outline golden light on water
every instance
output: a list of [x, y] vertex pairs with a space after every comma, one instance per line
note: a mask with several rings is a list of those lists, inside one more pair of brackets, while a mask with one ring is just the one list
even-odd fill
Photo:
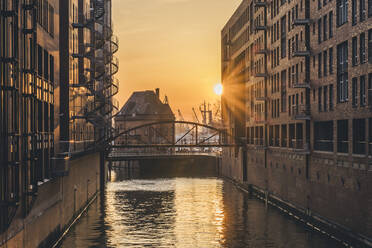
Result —
[[215, 94], [220, 96], [221, 94], [222, 96], [223, 91], [223, 87], [221, 83], [219, 83], [214, 86], [214, 90]]

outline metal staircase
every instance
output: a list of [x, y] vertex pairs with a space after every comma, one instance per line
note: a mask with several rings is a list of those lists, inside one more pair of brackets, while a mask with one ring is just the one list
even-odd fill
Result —
[[101, 151], [105, 151], [109, 147], [106, 141], [114, 134], [115, 130], [112, 126], [112, 118], [118, 110], [118, 105], [113, 98], [118, 92], [118, 81], [113, 77], [118, 71], [118, 60], [113, 56], [118, 50], [118, 40], [113, 34], [112, 28], [106, 21], [105, 15], [107, 6], [109, 6], [110, 0], [94, 0], [92, 3], [93, 9], [89, 18], [85, 19], [80, 23], [74, 23], [72, 26], [77, 29], [86, 29], [90, 31], [91, 36], [91, 40], [83, 45], [84, 49], [78, 53], [71, 55], [75, 58], [86, 59], [90, 60], [89, 67], [84, 68], [84, 75], [81, 80], [70, 85], [70, 87], [83, 89], [89, 99], [81, 109], [69, 119], [73, 122], [82, 119], [94, 126], [95, 132], [94, 142], [85, 147], [86, 150], [92, 149]]

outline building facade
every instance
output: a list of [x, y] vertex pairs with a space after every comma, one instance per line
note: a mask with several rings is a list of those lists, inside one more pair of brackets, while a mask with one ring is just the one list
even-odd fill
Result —
[[[157, 88], [155, 92], [150, 90], [148, 91], [134, 92], [128, 100], [115, 118], [115, 124], [118, 134], [125, 133], [118, 137], [115, 141], [115, 145], [129, 145], [160, 144], [174, 144], [175, 140], [175, 127], [174, 123], [151, 125], [136, 129], [134, 128], [144, 125], [160, 122], [171, 122], [175, 121], [175, 117], [168, 103], [160, 101], [160, 92]], [[133, 147], [131, 148], [119, 149], [118, 152], [150, 152], [163, 151], [168, 148], [139, 148]], [[123, 132], [130, 130], [130, 132], [126, 133]]]
[[[48, 247], [65, 229], [77, 213], [95, 196], [101, 185], [102, 159], [100, 153], [105, 150], [106, 140], [113, 136], [112, 114], [117, 108], [112, 97], [117, 93], [118, 85], [114, 77], [118, 68], [113, 55], [117, 50], [117, 41], [111, 30], [111, 0], [0, 0], [0, 247]], [[54, 222], [50, 223], [52, 217]]]
[[223, 121], [232, 137], [237, 137], [245, 141], [247, 146], [243, 149], [234, 148], [224, 149], [224, 173], [238, 181], [244, 182], [294, 205], [314, 216], [319, 216], [326, 222], [333, 223], [358, 235], [358, 239], [371, 243], [372, 231], [371, 221], [372, 167], [372, 1], [368, 0], [291, 0], [254, 1], [244, 0], [223, 29], [221, 33], [222, 47], [222, 78], [224, 93], [222, 99]]

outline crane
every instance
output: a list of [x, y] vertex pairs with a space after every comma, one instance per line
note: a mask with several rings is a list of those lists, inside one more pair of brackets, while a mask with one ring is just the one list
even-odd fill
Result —
[[194, 115], [198, 123], [200, 123], [196, 113], [195, 108], [192, 108]]

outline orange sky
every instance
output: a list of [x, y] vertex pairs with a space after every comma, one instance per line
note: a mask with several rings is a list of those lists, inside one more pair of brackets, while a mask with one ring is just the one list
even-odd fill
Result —
[[120, 90], [117, 98], [122, 106], [133, 91], [161, 88], [161, 99], [167, 94], [173, 113], [177, 114], [177, 109], [181, 109], [186, 119], [191, 118], [192, 107], [198, 107], [204, 99], [212, 103], [217, 99], [212, 87], [220, 81], [220, 31], [239, 4], [242, 0], [113, 0], [113, 11], [114, 31], [119, 39], [119, 51], [116, 55], [119, 59], [119, 72], [117, 76], [120, 82]]

